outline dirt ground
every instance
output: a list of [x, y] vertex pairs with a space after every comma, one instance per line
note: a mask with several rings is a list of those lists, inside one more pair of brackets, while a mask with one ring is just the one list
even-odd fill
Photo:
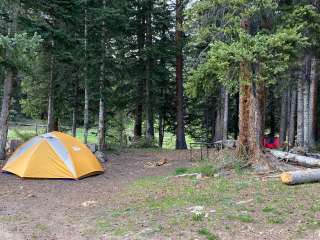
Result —
[[[190, 165], [188, 151], [158, 152], [138, 150], [130, 150], [119, 155], [114, 154], [110, 155], [110, 160], [104, 164], [105, 169], [105, 173], [101, 175], [87, 178], [79, 181], [67, 180], [30, 180], [22, 179], [10, 174], [0, 174], [1, 189], [0, 194], [0, 240], [29, 240], [33, 239], [50, 240], [59, 239], [77, 240], [86, 239], [81, 234], [80, 220], [86, 218], [94, 211], [91, 206], [88, 210], [85, 205], [93, 204], [95, 209], [99, 209], [100, 204], [104, 204], [123, 188], [131, 182], [137, 179], [148, 176], [166, 175], [172, 173], [178, 167], [185, 167]], [[156, 162], [164, 158], [168, 159], [168, 164], [160, 167], [152, 167]]]
[[[283, 239], [287, 240], [296, 239], [315, 240], [320, 239], [320, 215], [319, 184], [311, 184], [289, 187], [272, 178], [261, 179], [250, 172], [198, 180], [194, 178], [173, 178], [174, 172], [179, 168], [195, 168], [195, 162], [190, 161], [189, 151], [159, 151], [130, 149], [121, 151], [121, 154], [111, 154], [108, 162], [104, 164], [105, 170], [104, 174], [79, 180], [32, 180], [22, 179], [10, 174], [0, 174], [1, 189], [0, 194], [0, 240], [136, 240], [172, 240], [178, 239], [195, 240], [228, 240]], [[195, 207], [200, 205], [205, 207], [206, 214], [198, 216], [190, 215], [190, 207]], [[162, 159], [168, 159], [168, 164], [155, 168], [155, 163]], [[233, 157], [232, 151], [228, 156]], [[225, 160], [227, 155], [223, 155]]]

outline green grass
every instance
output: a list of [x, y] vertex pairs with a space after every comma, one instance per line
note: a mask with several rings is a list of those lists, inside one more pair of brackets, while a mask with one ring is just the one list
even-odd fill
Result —
[[[174, 239], [179, 237], [174, 237], [177, 232], [186, 231], [193, 231], [209, 239], [219, 239], [214, 234], [210, 235], [208, 229], [213, 232], [222, 231], [232, 234], [237, 223], [244, 225], [248, 224], [252, 227], [256, 226], [260, 229], [271, 229], [275, 224], [285, 226], [297, 222], [296, 231], [290, 231], [290, 239], [294, 239], [298, 234], [302, 234], [312, 229], [320, 229], [320, 223], [315, 214], [320, 212], [320, 201], [317, 200], [319, 192], [318, 188], [319, 184], [303, 185], [288, 187], [275, 180], [262, 181], [251, 175], [236, 175], [232, 177], [225, 177], [209, 178], [202, 182], [191, 178], [179, 178], [149, 177], [138, 180], [128, 186], [126, 190], [120, 193], [109, 201], [117, 203], [117, 209], [106, 208], [106, 211], [101, 211], [101, 218], [107, 220], [107, 226], [97, 222], [96, 229], [108, 229], [109, 233], [122, 237], [129, 233], [123, 229], [130, 229], [130, 232], [139, 232], [141, 228], [139, 219], [143, 219], [144, 223], [150, 228], [150, 237], [154, 234], [158, 236], [170, 236]], [[175, 174], [181, 174], [200, 169], [194, 168], [177, 168]], [[204, 211], [196, 214], [188, 209], [194, 206], [203, 206]], [[253, 199], [254, 200], [243, 204], [237, 202]], [[214, 209], [214, 213], [209, 212]]]
[[212, 177], [217, 173], [217, 169], [212, 165], [205, 164], [203, 165], [202, 165], [190, 168], [178, 168], [175, 170], [175, 174], [177, 175], [186, 174], [191, 173], [189, 174], [196, 173], [200, 173], [204, 176]]
[[199, 230], [198, 233], [198, 234], [203, 236], [207, 238], [207, 240], [219, 240], [219, 237], [214, 234], [211, 233], [208, 229], [204, 228], [203, 228]]
[[[8, 133], [8, 139], [21, 139], [20, 133], [21, 134], [25, 136], [36, 136], [36, 131], [35, 122], [31, 121], [25, 122], [31, 125], [29, 126], [10, 126]], [[163, 149], [175, 149], [176, 140], [175, 135], [170, 132], [165, 132], [163, 144]], [[121, 145], [118, 138], [119, 134], [115, 128], [109, 128], [108, 133], [107, 141], [110, 145], [114, 145], [116, 146]], [[98, 131], [96, 127], [92, 127], [94, 128], [89, 129], [88, 139], [88, 143], [97, 143], [97, 135]], [[79, 140], [83, 142], [83, 128], [77, 128], [77, 136], [76, 136]], [[133, 124], [128, 125], [125, 131], [128, 136], [133, 134]], [[47, 128], [38, 126], [38, 134], [44, 134]], [[190, 136], [186, 136], [186, 141], [188, 145], [194, 141]], [[155, 133], [156, 139], [154, 143], [156, 149], [157, 147], [157, 139], [158, 133], [155, 128]], [[68, 129], [65, 133], [71, 134], [71, 127], [67, 127]], [[142, 148], [146, 147], [142, 144], [134, 147]], [[40, 125], [46, 125], [46, 122], [41, 122]], [[19, 132], [20, 134], [17, 134], [17, 130]], [[26, 140], [25, 138], [21, 140]]]

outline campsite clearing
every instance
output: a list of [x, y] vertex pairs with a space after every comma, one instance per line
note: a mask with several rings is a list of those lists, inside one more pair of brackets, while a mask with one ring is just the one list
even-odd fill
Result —
[[[13, 175], [1, 174], [0, 179], [2, 183], [0, 210], [0, 228], [2, 239], [18, 240], [31, 239], [60, 239], [76, 240], [97, 239], [105, 240], [116, 239], [217, 239], [248, 239], [320, 239], [320, 215], [319, 184], [292, 186], [282, 185], [279, 179], [269, 178], [262, 179], [253, 174], [237, 169], [216, 174], [214, 168], [214, 162], [189, 162], [188, 151], [166, 151], [129, 149], [110, 156], [111, 160], [105, 164], [106, 170], [104, 174], [78, 181], [72, 180], [23, 180]], [[208, 178], [183, 177], [175, 178], [169, 176], [199, 172], [212, 176]], [[166, 158], [169, 163], [156, 167], [157, 160]], [[229, 152], [226, 157], [233, 156]]]

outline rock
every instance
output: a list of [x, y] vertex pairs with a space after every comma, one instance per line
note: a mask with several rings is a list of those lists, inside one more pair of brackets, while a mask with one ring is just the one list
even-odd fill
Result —
[[17, 139], [11, 139], [13, 140], [8, 140], [6, 143], [6, 152], [9, 153], [9, 154], [14, 152], [23, 142], [21, 140]]
[[100, 162], [105, 163], [107, 161], [108, 161], [107, 155], [103, 152], [100, 151], [96, 151], [95, 154], [96, 157]]
[[249, 203], [253, 202], [253, 199], [248, 199], [250, 200], [245, 200], [237, 202], [236, 205], [240, 205]]
[[96, 206], [97, 204], [97, 202], [93, 200], [88, 200], [90, 201], [86, 201], [81, 204], [81, 206], [86, 207]]
[[89, 143], [91, 144], [87, 144], [87, 146], [90, 150], [92, 153], [96, 153], [98, 149], [98, 145], [97, 144], [93, 144]]

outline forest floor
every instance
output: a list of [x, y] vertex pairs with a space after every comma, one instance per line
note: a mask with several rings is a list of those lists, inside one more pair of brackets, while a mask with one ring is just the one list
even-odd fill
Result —
[[[236, 163], [230, 170], [224, 170], [217, 175], [216, 166], [227, 160], [234, 160], [233, 152], [212, 153], [211, 160], [190, 162], [189, 151], [162, 151], [129, 149], [117, 154], [110, 155], [110, 161], [105, 164], [106, 173], [78, 181], [62, 180], [24, 180], [10, 174], [0, 174], [1, 189], [0, 196], [0, 232], [1, 240], [17, 240], [36, 239], [45, 240], [64, 239], [70, 240], [155, 239], [206, 239], [210, 240], [225, 239], [249, 240], [258, 239], [320, 239], [320, 184], [289, 186], [282, 185], [278, 178], [267, 178], [255, 175], [248, 170], [242, 170]], [[177, 174], [199, 172], [211, 177], [176, 177]], [[156, 168], [155, 163], [165, 157], [169, 163]]]

